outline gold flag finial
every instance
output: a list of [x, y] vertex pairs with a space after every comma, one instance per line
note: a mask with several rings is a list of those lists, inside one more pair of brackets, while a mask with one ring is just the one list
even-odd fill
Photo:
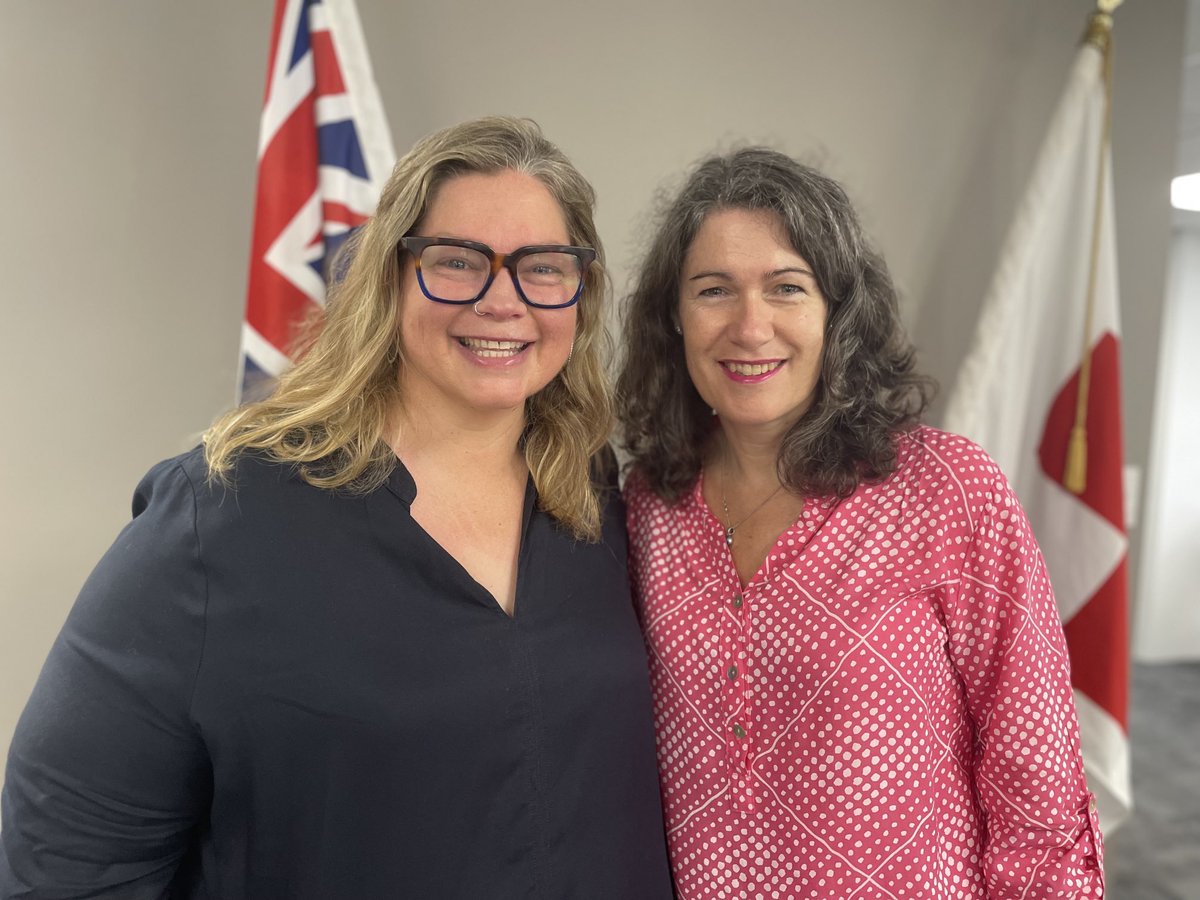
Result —
[[1096, 0], [1096, 10], [1089, 17], [1082, 43], [1094, 45], [1103, 52], [1107, 51], [1113, 24], [1112, 13], [1121, 4], [1122, 0]]

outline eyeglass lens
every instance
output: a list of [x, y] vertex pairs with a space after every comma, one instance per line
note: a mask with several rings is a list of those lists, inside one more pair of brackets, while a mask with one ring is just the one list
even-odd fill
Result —
[[[471, 300], [479, 295], [490, 274], [492, 264], [486, 255], [471, 248], [447, 245], [430, 245], [421, 252], [420, 266], [425, 289], [437, 299], [451, 301]], [[539, 252], [522, 256], [514, 263], [521, 291], [530, 302], [548, 306], [563, 305], [571, 302], [577, 294], [583, 275], [581, 260], [569, 252]]]

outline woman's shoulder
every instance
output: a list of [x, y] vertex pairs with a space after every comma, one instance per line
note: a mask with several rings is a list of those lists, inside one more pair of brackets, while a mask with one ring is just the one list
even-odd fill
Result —
[[151, 466], [139, 483], [139, 489], [148, 492], [165, 489], [172, 485], [179, 486], [186, 482], [194, 487], [198, 493], [208, 491], [219, 486], [229, 490], [252, 489], [286, 480], [295, 474], [293, 466], [270, 458], [267, 454], [248, 451], [237, 454], [231, 461], [228, 471], [219, 477], [210, 470], [203, 443], [187, 451], [160, 461]]
[[635, 542], [649, 540], [652, 534], [681, 533], [687, 531], [695, 525], [697, 511], [695, 482], [673, 501], [663, 497], [655, 489], [647, 475], [635, 465], [627, 473], [623, 487], [623, 494], [627, 511], [627, 520], [630, 539]]
[[635, 463], [624, 471], [621, 486], [622, 493], [626, 496], [627, 500], [632, 497], [641, 497], [650, 492], [650, 489], [645, 474]]
[[326, 491], [308, 484], [292, 464], [272, 459], [265, 453], [243, 452], [234, 457], [227, 471], [217, 475], [210, 468], [201, 444], [180, 455], [160, 461], [148, 470], [136, 487], [133, 498], [133, 513], [135, 518], [146, 514], [159, 515], [186, 508], [198, 527], [215, 525], [228, 520], [244, 521], [266, 515], [282, 523], [308, 503], [325, 506], [326, 495], [335, 495], [337, 491]]
[[914, 491], [927, 496], [939, 495], [948, 499], [952, 497], [965, 504], [972, 519], [975, 512], [998, 501], [1007, 504], [1012, 493], [1007, 481], [995, 460], [977, 443], [966, 437], [929, 426], [922, 425], [899, 435], [897, 441], [897, 467], [885, 483], [892, 486], [902, 485], [910, 492]]
[[622, 492], [627, 506], [631, 509], [638, 508], [666, 509], [679, 507], [686, 500], [690, 493], [686, 492], [674, 505], [660, 496], [653, 486], [648, 476], [638, 465], [634, 464], [626, 472], [622, 487]]
[[899, 435], [897, 439], [897, 470], [942, 471], [957, 477], [982, 478], [992, 483], [1000, 472], [996, 463], [981, 446], [968, 438], [927, 425], [920, 425]]
[[206, 470], [202, 447], [198, 446], [189, 451], [157, 462], [142, 476], [134, 490], [132, 508], [134, 518], [138, 518], [152, 508], [158, 509], [183, 500], [195, 503], [197, 485], [203, 485]]

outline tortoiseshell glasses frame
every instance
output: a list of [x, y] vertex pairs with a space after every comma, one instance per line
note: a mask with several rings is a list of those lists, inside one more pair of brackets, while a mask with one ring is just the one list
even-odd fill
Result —
[[403, 265], [403, 252], [409, 253], [414, 259], [418, 282], [424, 296], [434, 302], [455, 305], [466, 305], [478, 302], [486, 293], [501, 269], [507, 269], [520, 299], [529, 306], [541, 309], [561, 309], [574, 305], [582, 295], [587, 269], [596, 258], [596, 251], [590, 248], [565, 245], [534, 245], [521, 247], [506, 254], [499, 254], [486, 244], [468, 240], [410, 235], [401, 238], [397, 245], [397, 253]]

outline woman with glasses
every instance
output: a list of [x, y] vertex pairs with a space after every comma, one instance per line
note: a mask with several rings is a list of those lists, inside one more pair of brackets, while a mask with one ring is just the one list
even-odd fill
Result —
[[753, 147], [702, 161], [664, 212], [629, 301], [626, 358], [618, 383], [619, 413], [634, 466], [626, 484], [632, 574], [650, 654], [668, 839], [679, 898], [1082, 898], [1102, 895], [1101, 839], [1084, 776], [1064, 638], [1041, 557], [1020, 507], [997, 466], [975, 444], [917, 423], [930, 394], [900, 323], [896, 294], [883, 261], [866, 243], [846, 194], [837, 183], [775, 151]]
[[451, 128], [421, 140], [397, 165], [306, 350], [270, 397], [225, 415], [206, 434], [203, 447], [153, 468], [135, 492], [134, 516], [85, 586], [50, 656], [14, 737], [4, 790], [0, 896], [294, 898], [671, 898], [657, 781], [644, 650], [628, 591], [623, 513], [592, 462], [608, 436], [611, 414], [601, 356], [604, 281], [588, 183], [531, 121], [493, 117]]

